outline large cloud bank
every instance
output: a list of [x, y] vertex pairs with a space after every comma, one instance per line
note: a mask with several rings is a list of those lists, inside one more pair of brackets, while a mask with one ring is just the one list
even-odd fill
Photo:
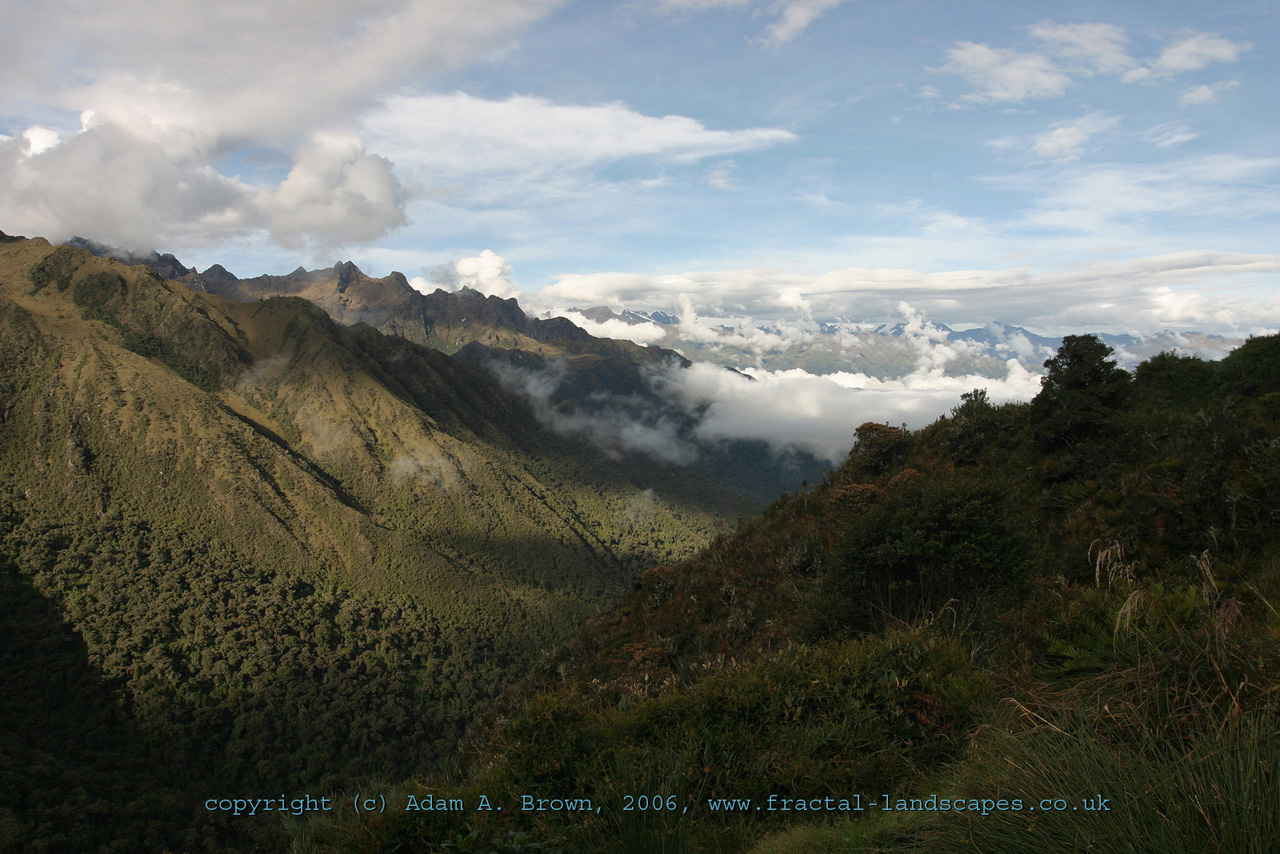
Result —
[[976, 388], [986, 388], [993, 402], [1031, 399], [1039, 390], [1041, 378], [1010, 359], [1005, 377], [996, 379], [980, 376], [951, 376], [926, 371], [895, 380], [883, 380], [861, 374], [841, 373], [819, 376], [797, 369], [786, 371], [761, 371], [748, 369], [744, 377], [706, 363], [695, 363], [673, 385], [688, 403], [706, 406], [697, 433], [706, 438], [739, 438], [764, 439], [780, 449], [798, 446], [835, 465], [848, 454], [856, 427], [869, 421], [906, 425], [913, 429], [927, 425], [959, 404], [961, 395]]
[[0, 139], [0, 202], [6, 229], [63, 239], [77, 233], [129, 247], [198, 242], [258, 231], [283, 246], [334, 246], [374, 239], [403, 224], [410, 191], [393, 171], [390, 159], [368, 150], [356, 117], [394, 84], [411, 77], [455, 67], [499, 46], [559, 4], [554, 0], [330, 0], [326, 2], [206, 3], [195, 0], [138, 0], [94, 6], [68, 0], [5, 4], [6, 27], [0, 37], [0, 114], [26, 131]]
[[964, 372], [956, 368], [983, 348], [972, 342], [948, 340], [947, 333], [904, 304], [906, 322], [894, 342], [909, 358], [908, 371], [890, 379], [861, 372], [840, 371], [818, 375], [802, 369], [772, 370], [753, 368], [734, 371], [706, 361], [684, 368], [672, 364], [651, 373], [648, 380], [657, 397], [683, 412], [683, 416], [650, 402], [598, 393], [587, 406], [564, 407], [555, 403], [555, 392], [566, 376], [562, 365], [535, 372], [494, 363], [490, 368], [511, 388], [529, 398], [541, 423], [562, 433], [581, 436], [614, 453], [641, 453], [672, 462], [689, 463], [699, 455], [697, 442], [740, 439], [763, 440], [780, 452], [799, 448], [835, 465], [849, 452], [856, 427], [868, 421], [902, 424], [915, 429], [929, 424], [958, 405], [962, 394], [984, 387], [994, 402], [1031, 399], [1040, 389], [1040, 373], [1012, 357], [1002, 362], [996, 376]]

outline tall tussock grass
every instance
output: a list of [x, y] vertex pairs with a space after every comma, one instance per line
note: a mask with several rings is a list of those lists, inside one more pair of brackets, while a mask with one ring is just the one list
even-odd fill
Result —
[[940, 814], [925, 822], [908, 847], [933, 854], [984, 851], [1007, 853], [1058, 851], [1254, 854], [1280, 851], [1280, 652], [1273, 612], [1265, 601], [1248, 604], [1226, 594], [1214, 579], [1207, 553], [1194, 560], [1198, 583], [1136, 583], [1130, 573], [1098, 573], [1105, 586], [1084, 591], [1049, 631], [1050, 676], [1010, 698], [959, 769], [959, 789], [967, 797], [1021, 801], [1023, 809]]

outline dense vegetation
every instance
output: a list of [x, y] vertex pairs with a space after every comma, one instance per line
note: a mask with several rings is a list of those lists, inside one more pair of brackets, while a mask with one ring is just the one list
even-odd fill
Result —
[[429, 774], [451, 755], [464, 727], [497, 693], [620, 593], [639, 568], [690, 554], [722, 523], [752, 506], [681, 469], [653, 463], [638, 471], [539, 427], [526, 404], [472, 365], [366, 327], [343, 327], [297, 297], [235, 304], [68, 246], [13, 239], [0, 245], [0, 555], [4, 589], [0, 746], [0, 849], [22, 851], [248, 850], [255, 844], [275, 848], [278, 821], [211, 814], [201, 807], [206, 798], [325, 792], [380, 776]]
[[[1096, 337], [1074, 336], [1047, 365], [1042, 391], [1032, 403], [994, 406], [980, 390], [966, 395], [951, 415], [918, 432], [864, 423], [845, 464], [814, 489], [789, 495], [690, 559], [646, 570], [616, 609], [595, 619], [466, 740], [462, 771], [391, 788], [391, 799], [458, 796], [471, 806], [483, 794], [509, 811], [344, 813], [316, 818], [295, 830], [295, 852], [481, 849], [510, 852], [534, 843], [574, 851], [832, 851], [1274, 851], [1280, 844], [1280, 612], [1280, 337], [1254, 338], [1219, 363], [1167, 352], [1126, 373]], [[522, 797], [589, 798], [599, 812], [521, 811]], [[836, 800], [835, 809], [766, 811], [769, 797]], [[708, 798], [751, 798], [746, 810], [713, 810]], [[905, 809], [866, 808], [881, 796]], [[859, 794], [863, 811], [838, 804]], [[936, 809], [938, 799], [973, 809]]]
[[[1280, 338], [1255, 338], [1219, 363], [1166, 352], [1125, 373], [1096, 338], [1067, 337], [1034, 402], [996, 406], [975, 390], [947, 417], [918, 432], [864, 423], [840, 469], [712, 540], [718, 517], [741, 515], [743, 503], [681, 470], [648, 463], [639, 471], [539, 427], [528, 404], [471, 364], [363, 326], [341, 327], [310, 303], [291, 297], [239, 305], [69, 247], [3, 239], [0, 265], [0, 850], [33, 851], [736, 851], [919, 850], [1271, 851], [1280, 846], [1280, 612]], [[340, 806], [321, 815], [237, 817], [204, 809], [205, 799], [309, 794]], [[879, 797], [1007, 804], [975, 812], [869, 809]], [[1047, 797], [1109, 809], [1014, 810]], [[353, 810], [353, 793], [388, 801], [387, 811]], [[465, 809], [404, 810], [457, 798]], [[751, 808], [710, 808], [720, 798], [750, 799]], [[754, 810], [773, 797], [792, 800], [790, 810]], [[547, 811], [525, 809], [525, 796], [552, 801]], [[495, 706], [493, 696], [533, 670]]]

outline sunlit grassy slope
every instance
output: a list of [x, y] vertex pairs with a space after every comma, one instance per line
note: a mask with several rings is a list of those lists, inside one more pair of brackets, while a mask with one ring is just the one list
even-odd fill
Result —
[[817, 481], [829, 467], [806, 450], [780, 450], [762, 440], [711, 438], [701, 435], [699, 414], [672, 397], [671, 386], [691, 363], [674, 350], [593, 336], [563, 317], [540, 318], [527, 316], [515, 299], [484, 295], [469, 288], [421, 293], [399, 272], [371, 278], [349, 261], [309, 272], [300, 267], [288, 275], [265, 275], [241, 279], [216, 264], [200, 274], [169, 255], [134, 255], [77, 237], [72, 243], [103, 257], [130, 257], [168, 279], [197, 290], [246, 303], [285, 295], [308, 300], [343, 325], [363, 324], [459, 358], [480, 367], [526, 397], [536, 396], [535, 411], [543, 422], [618, 454], [634, 454], [636, 446], [664, 454], [724, 487], [765, 503], [805, 481]]

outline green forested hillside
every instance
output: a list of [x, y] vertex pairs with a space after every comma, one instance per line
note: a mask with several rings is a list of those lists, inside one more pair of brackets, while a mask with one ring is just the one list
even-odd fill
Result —
[[597, 811], [397, 813], [372, 820], [349, 813], [315, 820], [294, 841], [296, 851], [463, 850], [467, 834], [514, 852], [518, 834], [571, 851], [733, 852], [920, 851], [1268, 852], [1280, 847], [1280, 610], [1280, 337], [1254, 338], [1219, 363], [1167, 352], [1126, 374], [1095, 337], [1071, 335], [1047, 366], [1043, 389], [1032, 403], [993, 406], [980, 390], [964, 396], [951, 415], [916, 433], [873, 422], [857, 427], [849, 459], [819, 486], [786, 497], [690, 559], [649, 568], [615, 609], [594, 619], [467, 740], [465, 775], [406, 783], [392, 790], [394, 800], [431, 793], [522, 804], [523, 796], [590, 799]]
[[197, 808], [207, 797], [333, 789], [371, 776], [425, 774], [449, 755], [465, 723], [498, 691], [621, 591], [637, 569], [692, 553], [722, 519], [746, 512], [745, 503], [681, 469], [651, 463], [639, 471], [540, 428], [526, 405], [472, 365], [366, 327], [343, 328], [301, 298], [233, 303], [75, 248], [7, 238], [0, 246], [0, 545], [5, 574], [4, 673], [4, 764], [0, 768], [0, 848], [22, 851], [158, 850], [231, 850], [256, 834], [276, 832], [273, 821], [215, 819]]
[[[761, 440], [705, 438], [698, 433], [699, 416], [673, 401], [661, 379], [692, 364], [673, 350], [592, 336], [563, 317], [539, 318], [526, 316], [515, 299], [487, 296], [469, 288], [419, 293], [399, 271], [380, 278], [368, 276], [349, 261], [329, 268], [241, 279], [216, 264], [201, 274], [169, 255], [136, 255], [76, 237], [71, 243], [102, 257], [118, 257], [149, 267], [162, 277], [201, 292], [246, 302], [288, 296], [306, 299], [340, 324], [362, 325], [424, 345], [477, 366], [525, 398], [542, 424], [613, 453], [633, 455], [636, 449], [680, 462], [705, 477], [762, 504], [806, 480], [817, 480], [829, 467], [804, 449], [782, 451]], [[646, 444], [635, 437], [652, 436]]]

